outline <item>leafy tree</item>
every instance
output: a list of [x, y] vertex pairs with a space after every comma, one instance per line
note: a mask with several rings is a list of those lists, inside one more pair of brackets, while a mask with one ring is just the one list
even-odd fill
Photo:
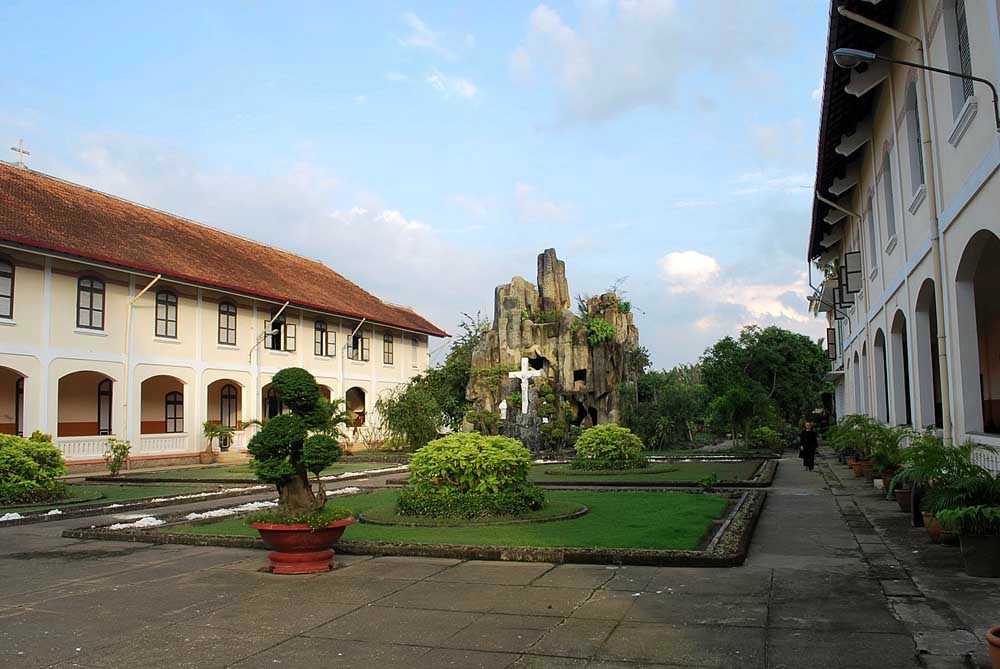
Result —
[[473, 351], [490, 326], [479, 314], [471, 316], [466, 313], [460, 327], [461, 333], [456, 339], [444, 361], [412, 379], [393, 394], [379, 399], [376, 403], [376, 408], [390, 434], [407, 442], [411, 448], [420, 448], [438, 435], [439, 431], [446, 427], [456, 430], [460, 429], [467, 412], [466, 390], [470, 380]]
[[647, 372], [638, 377], [635, 401], [630, 403], [626, 394], [622, 393], [624, 420], [640, 437], [649, 448], [662, 449], [672, 445], [691, 441], [695, 424], [704, 418], [707, 404], [706, 389], [700, 381], [700, 373], [695, 366], [683, 365], [670, 370]]

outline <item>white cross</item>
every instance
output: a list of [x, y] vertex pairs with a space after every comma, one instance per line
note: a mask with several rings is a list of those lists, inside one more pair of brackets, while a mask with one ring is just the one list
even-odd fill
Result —
[[527, 414], [528, 410], [528, 398], [531, 378], [540, 376], [544, 373], [540, 370], [535, 370], [529, 369], [529, 359], [526, 357], [522, 357], [521, 364], [521, 370], [518, 372], [509, 372], [509, 378], [521, 379], [521, 414]]
[[15, 165], [22, 168], [26, 167], [24, 160], [24, 156], [31, 156], [30, 152], [25, 149], [24, 146], [23, 139], [19, 139], [17, 147], [10, 147], [10, 151], [11, 150], [20, 155]]

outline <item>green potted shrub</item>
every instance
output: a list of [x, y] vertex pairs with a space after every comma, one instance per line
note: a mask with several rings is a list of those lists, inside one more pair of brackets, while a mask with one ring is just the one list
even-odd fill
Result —
[[[269, 554], [272, 573], [297, 574], [325, 571], [334, 567], [332, 546], [354, 520], [347, 509], [327, 504], [320, 472], [338, 460], [343, 453], [339, 443], [340, 427], [346, 424], [346, 417], [339, 407], [322, 398], [316, 379], [302, 368], [285, 368], [272, 378], [272, 387], [289, 412], [270, 419], [249, 442], [248, 449], [253, 456], [250, 465], [259, 480], [276, 485], [279, 497], [277, 510], [251, 516], [248, 520], [249, 526], [258, 530], [265, 543], [274, 550]], [[310, 481], [310, 473], [315, 477], [316, 491]]]
[[432, 441], [414, 453], [409, 463], [410, 477], [397, 499], [396, 510], [399, 515], [462, 518], [468, 519], [497, 516], [517, 516], [543, 508], [545, 501], [544, 491], [529, 482], [528, 477], [532, 464], [530, 452], [517, 440], [501, 436], [486, 436], [476, 432], [452, 434]]
[[642, 448], [642, 441], [627, 428], [612, 424], [604, 424], [585, 429], [575, 442], [576, 456], [570, 466], [577, 469], [606, 470], [623, 470], [641, 468], [648, 464], [641, 454]]
[[959, 534], [962, 554], [966, 573], [971, 576], [994, 578], [1000, 578], [1000, 506], [981, 505], [977, 505], [943, 509], [937, 513], [937, 517], [945, 528]]

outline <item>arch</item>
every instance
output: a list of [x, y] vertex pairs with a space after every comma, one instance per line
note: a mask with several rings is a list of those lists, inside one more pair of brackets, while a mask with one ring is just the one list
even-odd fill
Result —
[[24, 389], [25, 375], [11, 368], [0, 366], [0, 434], [10, 434], [23, 436], [24, 430]]
[[1000, 350], [1000, 300], [995, 289], [1000, 281], [1000, 237], [988, 230], [980, 230], [971, 237], [964, 250], [956, 272], [955, 288], [957, 320], [957, 337], [960, 403], [964, 432], [982, 432], [995, 433], [1000, 431], [1000, 361], [994, 352]]
[[890, 416], [889, 396], [888, 361], [886, 338], [883, 330], [877, 329], [873, 341], [872, 369], [874, 388], [874, 409], [873, 414], [876, 419], [884, 423], [888, 423]]
[[890, 369], [892, 381], [891, 388], [892, 423], [898, 425], [913, 425], [911, 402], [912, 398], [909, 368], [909, 349], [906, 317], [902, 310], [897, 310], [893, 317], [890, 329]]
[[158, 374], [144, 379], [140, 384], [140, 434], [155, 434], [178, 433], [185, 431], [184, 416], [185, 385], [182, 379], [170, 375]]
[[86, 370], [74, 372], [62, 376], [58, 381], [58, 389], [57, 436], [87, 436], [110, 435], [113, 431], [114, 380], [100, 372]]
[[859, 354], [855, 352], [853, 361], [854, 375], [854, 413], [859, 414], [864, 413], [862, 406], [862, 383], [861, 368]]
[[365, 425], [366, 417], [366, 393], [364, 389], [355, 386], [348, 389], [345, 394], [346, 409], [351, 417], [353, 427], [361, 427]]
[[860, 413], [871, 415], [871, 397], [869, 389], [869, 385], [870, 369], [867, 342], [862, 343], [861, 358], [861, 379], [862, 399]]
[[319, 384], [319, 390], [322, 397], [328, 401], [332, 401], [332, 391], [331, 387], [327, 385]]
[[935, 282], [929, 278], [921, 284], [915, 304], [913, 322], [914, 364], [916, 375], [916, 382], [913, 387], [916, 391], [915, 407], [919, 426], [925, 428], [933, 426], [939, 428], [943, 426], [941, 382], [939, 359], [939, 350]]
[[15, 264], [5, 256], [0, 256], [0, 318], [13, 319], [14, 294]]
[[262, 418], [269, 419], [287, 412], [287, 408], [278, 396], [272, 384], [270, 382], [261, 388], [262, 400]]

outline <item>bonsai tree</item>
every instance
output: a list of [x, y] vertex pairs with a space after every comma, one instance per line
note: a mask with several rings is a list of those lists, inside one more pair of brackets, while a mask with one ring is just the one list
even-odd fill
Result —
[[643, 445], [640, 439], [628, 429], [614, 424], [604, 424], [585, 429], [575, 443], [577, 456], [570, 466], [579, 469], [609, 469], [622, 470], [639, 468], [646, 466], [647, 462], [641, 455]]
[[[276, 485], [279, 496], [278, 517], [301, 518], [320, 511], [324, 507], [326, 496], [319, 473], [342, 457], [342, 451], [338, 440], [340, 427], [346, 424], [346, 417], [340, 407], [322, 398], [315, 378], [307, 371], [300, 368], [287, 368], [277, 372], [272, 381], [272, 388], [290, 412], [271, 418], [249, 442], [248, 449], [253, 456], [251, 467], [259, 480]], [[314, 492], [308, 476], [314, 474], [318, 490]]]

